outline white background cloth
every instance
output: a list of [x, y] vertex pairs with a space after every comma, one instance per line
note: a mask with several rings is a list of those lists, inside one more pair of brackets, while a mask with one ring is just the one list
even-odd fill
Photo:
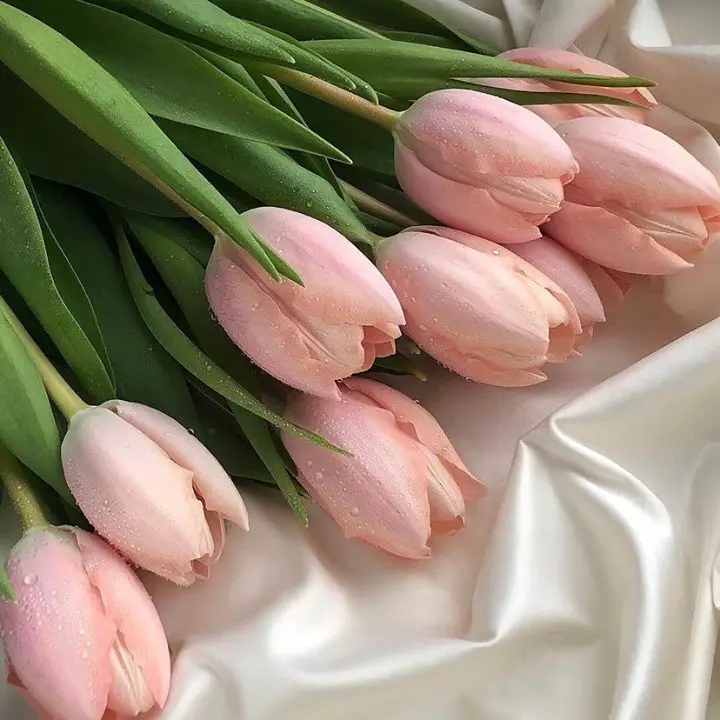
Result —
[[[469, 466], [490, 485], [489, 499], [472, 509], [465, 533], [436, 542], [432, 561], [402, 562], [357, 541], [344, 541], [336, 527], [314, 507], [309, 532], [299, 528], [274, 494], [248, 490], [252, 532], [231, 532], [226, 553], [210, 580], [183, 591], [153, 579], [148, 582], [177, 655], [172, 695], [161, 720], [511, 720], [720, 720], [720, 681], [712, 682], [720, 597], [720, 320], [690, 331], [720, 313], [720, 248], [715, 244], [700, 267], [667, 283], [651, 282], [634, 289], [587, 348], [585, 357], [552, 369], [549, 381], [533, 388], [512, 390], [478, 386], [435, 370], [428, 384], [405, 382], [401, 386], [435, 413]], [[720, 130], [720, 2], [711, 0], [411, 0], [463, 32], [501, 48], [530, 44], [571, 47], [659, 81], [658, 98], [673, 109], [658, 109], [653, 123], [672, 134], [720, 175], [720, 152], [710, 134], [683, 115]], [[32, 718], [12, 690], [0, 688], [0, 718], [14, 720]], [[8, 546], [15, 529], [2, 517], [0, 529]]]

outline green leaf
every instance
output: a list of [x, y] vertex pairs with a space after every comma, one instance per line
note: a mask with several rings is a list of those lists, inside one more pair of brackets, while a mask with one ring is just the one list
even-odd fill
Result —
[[[259, 374], [256, 368], [233, 344], [216, 321], [211, 320], [211, 312], [204, 290], [204, 267], [190, 254], [183, 249], [184, 237], [176, 244], [173, 222], [130, 214], [127, 218], [128, 223], [180, 307], [201, 349], [216, 362], [244, 388], [255, 394], [260, 391]], [[275, 446], [266, 421], [233, 402], [231, 409], [248, 440], [267, 467], [290, 506], [302, 521], [307, 525], [307, 512]]]
[[155, 297], [153, 289], [147, 282], [133, 254], [132, 250], [121, 226], [116, 222], [114, 227], [124, 270], [133, 298], [146, 324], [161, 345], [191, 374], [210, 388], [230, 401], [266, 420], [281, 430], [290, 432], [329, 449], [344, 453], [345, 451], [332, 445], [315, 433], [292, 423], [267, 408], [243, 388], [215, 362], [196, 347], [167, 314]]
[[0, 565], [0, 598], [10, 602], [15, 602], [15, 594], [13, 589], [7, 576], [4, 564]]
[[517, 63], [507, 60], [475, 53], [390, 40], [319, 40], [302, 43], [304, 47], [314, 50], [346, 70], [363, 78], [380, 92], [396, 95], [395, 87], [403, 82], [432, 80], [492, 77], [538, 78], [582, 85], [605, 87], [622, 87], [653, 86], [653, 82], [637, 77], [611, 77], [558, 70]]
[[[92, 307], [78, 279], [45, 223], [41, 213], [37, 215], [30, 192], [17, 165], [4, 143], [0, 139], [0, 268], [19, 292], [94, 401], [101, 401], [113, 395], [114, 385], [103, 360], [104, 350]], [[76, 317], [82, 317], [88, 333]], [[51, 265], [48, 248], [53, 261]]]
[[367, 230], [328, 182], [305, 168], [281, 150], [267, 145], [164, 121], [162, 127], [186, 153], [202, 164], [225, 177], [240, 188], [267, 205], [289, 208], [314, 217], [330, 225], [348, 238], [361, 242], [371, 242]]
[[411, 376], [423, 382], [427, 381], [427, 375], [413, 360], [396, 353], [395, 355], [385, 358], [377, 359], [369, 372], [374, 373], [383, 373], [392, 375]]
[[289, 53], [269, 34], [249, 23], [239, 20], [208, 0], [92, 0], [97, 4], [128, 14], [135, 13], [145, 21], [153, 19], [170, 28], [189, 38], [195, 38], [204, 42], [230, 50], [241, 55], [263, 59], [284, 64], [293, 64], [293, 56]]
[[516, 90], [486, 86], [475, 83], [463, 83], [464, 87], [502, 98], [520, 105], [554, 104], [569, 103], [597, 104], [618, 105], [629, 107], [641, 107], [632, 102], [618, 97], [611, 97], [600, 94], [569, 92], [552, 92]]
[[65, 117], [160, 190], [213, 232], [223, 231], [246, 250], [276, 279], [281, 273], [297, 281], [299, 277], [257, 238], [225, 199], [179, 151], [126, 89], [110, 74], [61, 34], [34, 18], [0, 0], [0, 61], [4, 63]]
[[60, 437], [51, 406], [41, 378], [33, 360], [13, 328], [4, 311], [0, 308], [0, 406], [4, 410], [0, 414], [0, 441], [24, 464], [54, 488], [56, 492], [71, 501], [71, 497], [63, 476], [60, 460]]
[[35, 175], [84, 189], [122, 206], [142, 212], [167, 216], [183, 216], [184, 211], [67, 120], [0, 62], [0, 95], [5, 103], [0, 114], [0, 134], [18, 152], [29, 172]]
[[383, 36], [343, 16], [304, 0], [254, 0], [215, 0], [216, 4], [235, 16], [267, 26], [289, 34], [300, 40], [306, 40], [328, 38], [377, 38]]
[[394, 177], [394, 142], [391, 134], [376, 125], [361, 118], [349, 114], [299, 91], [287, 89], [288, 95], [308, 125], [343, 151], [351, 158], [355, 166]]
[[98, 317], [117, 385], [115, 396], [152, 406], [173, 417], [186, 427], [196, 427], [197, 421], [193, 405], [182, 370], [159, 346], [139, 315], [126, 283], [121, 267], [108, 237], [110, 229], [99, 209], [78, 193], [54, 183], [37, 181], [36, 190], [46, 218], [60, 244], [80, 277]]
[[87, 53], [125, 86], [151, 115], [279, 146], [327, 155], [339, 160], [348, 159], [315, 133], [258, 97], [180, 41], [142, 23], [107, 9], [77, 0], [13, 0], [15, 4], [57, 30]]

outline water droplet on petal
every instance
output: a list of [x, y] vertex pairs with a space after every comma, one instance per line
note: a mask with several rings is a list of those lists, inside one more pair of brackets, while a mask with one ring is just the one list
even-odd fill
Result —
[[354, 517], [358, 517], [360, 513], [359, 508], [357, 507], [353, 507], [352, 509], [351, 507], [350, 514]]
[[313, 475], [315, 481], [319, 481], [323, 480], [323, 476], [324, 477], [322, 472], [318, 472]]
[[422, 331], [426, 331], [428, 329], [426, 325], [421, 324], [420, 326], [419, 324], [419, 329]]
[[23, 579], [23, 583], [27, 586], [33, 586], [37, 581], [37, 575], [33, 573], [28, 573]]

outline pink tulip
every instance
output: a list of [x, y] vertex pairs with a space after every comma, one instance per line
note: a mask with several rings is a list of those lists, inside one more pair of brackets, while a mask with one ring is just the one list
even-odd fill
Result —
[[79, 506], [96, 531], [135, 564], [181, 585], [189, 585], [198, 577], [207, 577], [212, 564], [219, 559], [225, 543], [225, 519], [247, 530], [248, 518], [244, 503], [226, 472], [204, 446], [175, 420], [147, 406], [116, 400], [78, 412], [72, 418], [62, 446], [62, 461], [68, 485]]
[[281, 381], [304, 392], [324, 397], [339, 397], [335, 381], [369, 368], [377, 357], [392, 356], [404, 319], [401, 308], [390, 287], [370, 261], [342, 235], [318, 220], [289, 210], [265, 207], [251, 210], [242, 216], [253, 230], [300, 273], [305, 288], [285, 279], [278, 282], [272, 280], [251, 257], [228, 239], [218, 238], [207, 270], [206, 289], [210, 304], [220, 323], [236, 345], [260, 367]]
[[28, 701], [42, 716], [51, 720], [102, 720], [129, 718], [156, 707], [162, 708], [168, 696], [170, 680], [170, 657], [162, 625], [147, 591], [121, 558], [99, 538], [80, 529], [47, 527], [30, 529], [11, 551], [7, 563], [8, 576], [16, 594], [16, 602], [0, 601], [0, 621], [8, 663], [8, 679], [22, 688]]
[[[481, 84], [505, 89], [538, 92], [571, 92], [579, 94], [599, 94], [631, 102], [643, 107], [628, 107], [623, 105], [574, 103], [529, 105], [525, 106], [554, 126], [572, 119], [585, 116], [623, 117], [643, 124], [648, 109], [655, 107], [657, 103], [652, 94], [645, 88], [635, 88], [580, 86], [549, 80], [513, 78], [498, 78], [496, 79], [483, 79]], [[565, 50], [546, 48], [526, 47], [503, 52], [497, 57], [516, 62], [550, 69], [577, 72], [595, 75], [604, 75], [615, 78], [628, 76], [616, 68], [599, 60], [587, 57]]]
[[399, 296], [407, 317], [405, 333], [427, 352], [451, 370], [475, 381], [504, 386], [522, 386], [535, 384], [547, 378], [540, 368], [545, 362], [562, 362], [577, 355], [576, 345], [582, 330], [577, 311], [566, 292], [534, 267], [507, 249], [488, 240], [459, 231], [438, 227], [421, 227], [405, 231], [380, 243], [377, 253], [379, 267]]
[[620, 118], [594, 117], [573, 120], [556, 128], [572, 149], [581, 170], [573, 182], [565, 188], [566, 201], [544, 228], [545, 232], [569, 249], [598, 264], [623, 272], [648, 275], [670, 274], [691, 267], [690, 259], [703, 249], [708, 240], [710, 229], [720, 226], [720, 187], [713, 175], [677, 143], [654, 129]]
[[465, 524], [465, 502], [486, 495], [485, 486], [471, 474], [432, 415], [403, 394], [379, 383], [363, 378], [349, 378], [340, 388], [340, 402], [295, 393], [292, 397], [287, 412], [288, 419], [308, 427], [349, 452], [345, 456], [288, 433], [283, 433], [283, 443], [297, 465], [300, 482], [338, 523], [347, 537], [362, 539], [396, 555], [413, 559], [428, 557], [431, 551], [428, 542], [431, 535], [455, 532]]
[[397, 177], [405, 192], [421, 207], [447, 225], [505, 243], [525, 242], [541, 236], [537, 226], [559, 209], [563, 196], [563, 185], [573, 179], [577, 166], [568, 147], [542, 119], [518, 105], [473, 90], [442, 90], [424, 96], [402, 115], [395, 129]]

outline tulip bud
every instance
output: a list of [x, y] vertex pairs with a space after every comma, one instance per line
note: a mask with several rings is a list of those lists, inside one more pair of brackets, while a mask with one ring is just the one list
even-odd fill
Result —
[[720, 226], [720, 187], [715, 177], [679, 144], [656, 130], [624, 119], [595, 117], [576, 119], [559, 126], [556, 131], [566, 139], [582, 169], [573, 182], [566, 187], [566, 201], [543, 229], [546, 233], [569, 249], [594, 262], [615, 270], [644, 275], [665, 275], [691, 267], [690, 259], [703, 249], [708, 240], [710, 229]]
[[477, 234], [501, 243], [519, 243], [540, 237], [538, 226], [559, 209], [563, 196], [563, 185], [573, 178], [577, 167], [569, 148], [543, 120], [528, 110], [507, 101], [471, 90], [442, 90], [424, 96], [402, 115], [395, 129], [396, 149], [395, 163], [398, 179], [405, 192], [422, 208], [449, 226]]
[[120, 557], [99, 538], [76, 528], [30, 528], [11, 551], [7, 563], [8, 576], [16, 592], [17, 602], [0, 601], [0, 622], [8, 664], [8, 681], [20, 686], [32, 706], [42, 715], [53, 720], [100, 720], [107, 717], [132, 717], [165, 704], [170, 686], [170, 659], [167, 643], [159, 617], [143, 585]]
[[[623, 117], [639, 123], [644, 123], [647, 110], [657, 105], [655, 98], [646, 88], [618, 87], [574, 86], [570, 87], [565, 83], [533, 78], [482, 78], [482, 85], [513, 90], [540, 92], [573, 92], [580, 96], [577, 103], [524, 105], [553, 126], [583, 116]], [[525, 47], [507, 51], [497, 56], [503, 59], [544, 68], [596, 75], [605, 75], [611, 78], [628, 77], [625, 73], [610, 65], [599, 60], [568, 51], [549, 48]], [[581, 102], [583, 94], [596, 93], [634, 103], [643, 107], [631, 107], [619, 105]]]
[[135, 564], [180, 585], [189, 585], [198, 577], [207, 577], [212, 564], [219, 559], [225, 542], [225, 519], [248, 530], [248, 517], [243, 501], [226, 472], [204, 446], [173, 419], [147, 406], [116, 400], [78, 412], [72, 418], [62, 445], [62, 461], [67, 483], [79, 506], [96, 531]]
[[339, 454], [290, 433], [283, 433], [283, 443], [297, 465], [299, 480], [317, 502], [332, 515], [347, 537], [357, 537], [398, 556], [414, 559], [430, 556], [428, 541], [431, 535], [457, 531], [464, 525], [465, 501], [485, 496], [485, 486], [468, 471], [435, 419], [425, 410], [403, 394], [379, 383], [363, 378], [350, 378], [340, 386], [340, 402], [295, 393], [288, 406], [287, 418], [321, 434], [329, 441], [347, 450], [351, 455]]
[[547, 362], [561, 362], [576, 355], [576, 344], [582, 331], [578, 314], [567, 293], [538, 270], [505, 248], [485, 239], [459, 231], [438, 227], [421, 227], [405, 231], [380, 243], [377, 253], [378, 266], [400, 297], [407, 321], [404, 331], [421, 347], [445, 366], [471, 380], [502, 386], [522, 386], [535, 384], [547, 378], [539, 368]]
[[267, 207], [250, 210], [242, 216], [253, 230], [300, 273], [305, 287], [284, 279], [278, 282], [268, 277], [251, 257], [228, 239], [218, 238], [207, 270], [206, 289], [210, 304], [220, 323], [236, 345], [265, 371], [294, 388], [323, 397], [338, 397], [336, 381], [369, 368], [376, 358], [392, 355], [404, 320], [400, 304], [385, 280], [370, 261], [342, 235], [320, 221], [293, 211]]

